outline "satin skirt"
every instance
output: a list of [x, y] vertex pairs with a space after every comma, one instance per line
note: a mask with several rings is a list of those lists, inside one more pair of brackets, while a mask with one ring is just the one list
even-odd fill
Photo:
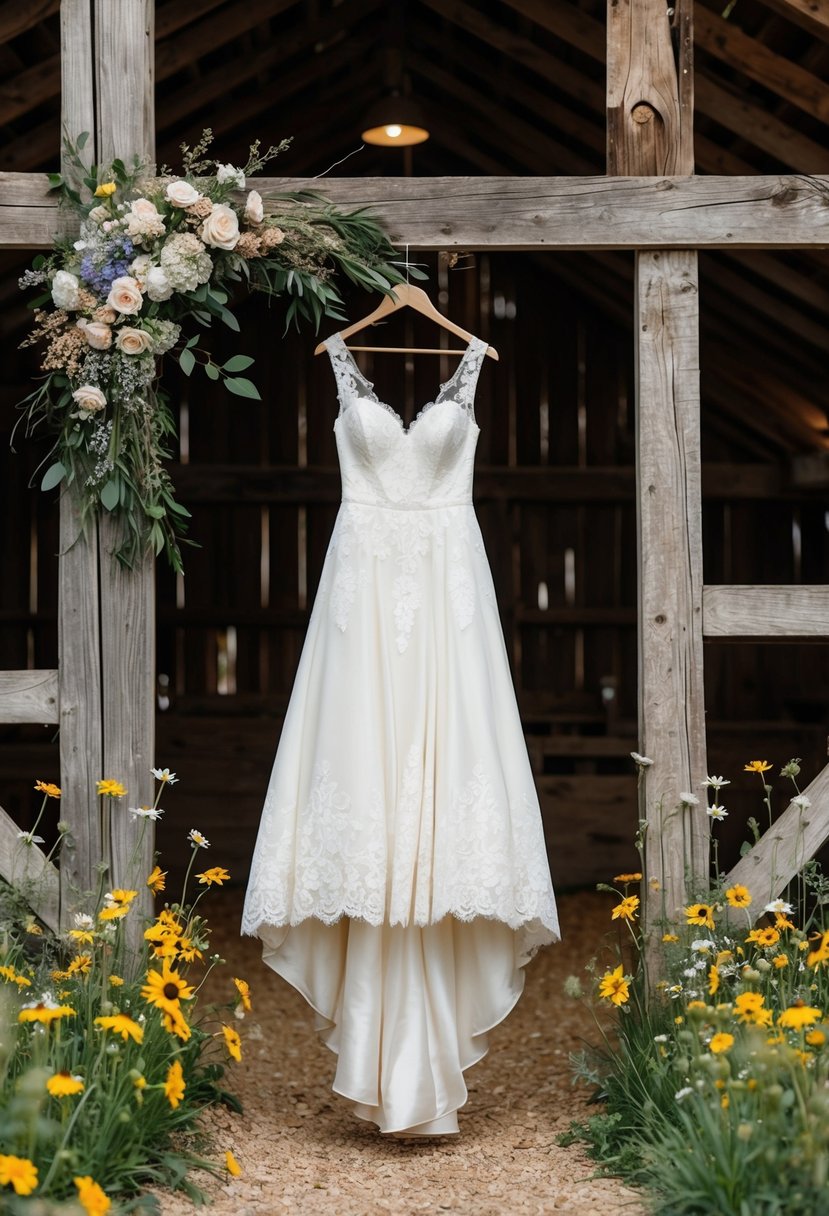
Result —
[[459, 1131], [457, 1113], [468, 1097], [463, 1072], [487, 1054], [488, 1032], [508, 1015], [523, 991], [528, 953], [519, 932], [501, 922], [481, 917], [465, 923], [449, 915], [431, 926], [374, 924], [345, 917], [332, 925], [310, 918], [295, 926], [260, 925], [264, 961], [298, 990], [315, 1011], [315, 1026], [323, 1041], [338, 1056], [333, 1090], [353, 1103], [353, 1112], [391, 1136], [455, 1135]]

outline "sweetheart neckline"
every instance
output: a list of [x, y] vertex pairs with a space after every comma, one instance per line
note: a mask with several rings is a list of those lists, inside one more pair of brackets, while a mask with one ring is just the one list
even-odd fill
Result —
[[[407, 426], [402, 418], [392, 406], [376, 397], [356, 394], [351, 401], [363, 401], [376, 406], [391, 415], [398, 427], [402, 436], [407, 437], [411, 435], [413, 429], [422, 417], [428, 413], [436, 406], [450, 404], [459, 409], [470, 425], [480, 433], [480, 427], [460, 402], [450, 397], [436, 399], [422, 406]], [[352, 407], [350, 402], [335, 418], [335, 425], [348, 411]]]

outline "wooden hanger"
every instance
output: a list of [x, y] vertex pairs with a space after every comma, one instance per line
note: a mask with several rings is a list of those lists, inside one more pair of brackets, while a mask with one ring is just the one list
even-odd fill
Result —
[[[379, 321], [386, 316], [404, 307], [409, 307], [425, 316], [453, 334], [469, 342], [474, 336], [449, 320], [438, 311], [424, 290], [408, 283], [393, 285], [390, 295], [386, 295], [378, 307], [370, 314], [339, 332], [338, 336], [344, 341], [353, 334]], [[372, 346], [351, 346], [349, 350], [396, 353], [437, 354], [465, 354], [465, 351], [436, 348], [384, 347]], [[498, 352], [489, 345], [484, 354], [499, 361]], [[325, 342], [320, 342], [314, 350], [316, 356], [326, 349]]]

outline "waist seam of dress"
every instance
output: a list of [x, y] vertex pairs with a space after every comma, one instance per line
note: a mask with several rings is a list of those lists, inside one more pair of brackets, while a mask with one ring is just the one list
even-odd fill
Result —
[[387, 510], [439, 510], [447, 507], [468, 506], [473, 506], [471, 498], [456, 500], [448, 500], [437, 503], [409, 503], [377, 502], [350, 497], [343, 497], [340, 501], [344, 504], [353, 504]]

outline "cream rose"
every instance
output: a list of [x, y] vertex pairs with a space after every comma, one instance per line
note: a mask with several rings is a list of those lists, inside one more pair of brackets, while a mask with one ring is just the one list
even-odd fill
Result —
[[91, 413], [97, 412], [104, 409], [107, 403], [104, 394], [97, 386], [83, 385], [73, 392], [72, 396], [81, 410]]
[[260, 224], [262, 223], [264, 215], [263, 203], [261, 195], [255, 190], [251, 190], [248, 194], [244, 210], [244, 217], [249, 223]]
[[78, 307], [79, 291], [79, 279], [73, 274], [64, 270], [58, 270], [52, 281], [51, 290], [53, 302], [57, 308], [66, 309], [74, 309]]
[[113, 280], [106, 303], [118, 312], [128, 315], [134, 314], [140, 311], [143, 302], [141, 292], [136, 279], [130, 276], [122, 276]]
[[200, 235], [205, 244], [218, 248], [229, 250], [233, 249], [237, 243], [240, 235], [238, 217], [235, 211], [225, 204], [215, 204], [210, 214], [201, 226]]
[[81, 326], [89, 346], [97, 350], [106, 350], [111, 346], [112, 340], [112, 332], [109, 325], [99, 321], [87, 322]]
[[116, 339], [116, 346], [123, 354], [130, 355], [142, 354], [150, 348], [151, 342], [150, 335], [145, 331], [123, 325], [118, 331]]
[[101, 322], [110, 325], [114, 323], [117, 318], [117, 314], [113, 308], [102, 306], [95, 310], [93, 314], [93, 320]]
[[167, 200], [175, 206], [182, 207], [188, 207], [197, 201], [202, 195], [190, 184], [184, 181], [180, 180], [168, 184], [165, 193]]
[[137, 198], [130, 203], [130, 212], [142, 220], [155, 219], [159, 214], [155, 205], [152, 201], [145, 198]]
[[110, 218], [111, 214], [110, 208], [102, 204], [90, 210], [87, 217], [97, 223], [101, 223]]
[[145, 285], [149, 299], [155, 302], [166, 301], [173, 293], [173, 288], [164, 269], [159, 266], [152, 266], [147, 273]]

